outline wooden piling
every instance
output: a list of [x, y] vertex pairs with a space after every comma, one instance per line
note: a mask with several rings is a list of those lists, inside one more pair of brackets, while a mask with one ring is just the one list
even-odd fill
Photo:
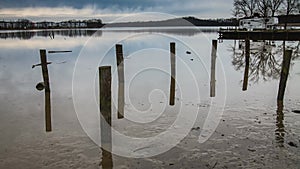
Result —
[[285, 50], [284, 53], [282, 65], [280, 80], [279, 85], [277, 100], [279, 101], [283, 101], [284, 97], [285, 90], [288, 77], [289, 73], [290, 63], [291, 62], [292, 50]]
[[125, 101], [124, 94], [124, 89], [125, 85], [124, 84], [124, 68], [123, 49], [121, 44], [116, 44], [116, 58], [117, 62], [118, 76], [118, 119], [124, 118], [124, 99]]
[[51, 116], [51, 107], [50, 88], [49, 77], [47, 65], [47, 61], [46, 50], [44, 49], [40, 49], [40, 56], [42, 71], [45, 88], [45, 114], [46, 128], [46, 132], [48, 132], [52, 131]]
[[210, 89], [210, 97], [215, 97], [215, 85], [216, 81], [215, 76], [216, 65], [217, 49], [217, 40], [212, 40], [212, 44], [211, 59], [211, 74]]
[[101, 165], [102, 163], [102, 168], [112, 168], [112, 153], [111, 155], [112, 148], [112, 144], [111, 123], [111, 67], [109, 66], [102, 66], [104, 67], [99, 67], [99, 92], [100, 108], [100, 112], [102, 116], [101, 118], [100, 116], [101, 144], [102, 154], [102, 158]]
[[242, 90], [245, 91], [247, 90], [248, 82], [249, 71], [250, 57], [250, 41], [251, 40], [247, 39], [245, 41], [245, 66], [244, 77]]
[[175, 42], [171, 42], [170, 45], [170, 54], [171, 70], [171, 75], [170, 90], [170, 94], [169, 105], [175, 105], [175, 86], [176, 70], [176, 65], [175, 48]]

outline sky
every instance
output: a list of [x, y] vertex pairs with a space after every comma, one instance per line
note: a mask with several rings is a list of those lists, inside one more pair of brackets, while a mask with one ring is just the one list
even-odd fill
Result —
[[200, 18], [226, 18], [231, 17], [232, 4], [233, 0], [0, 0], [0, 19], [2, 20], [23, 18], [27, 18], [36, 21], [46, 20], [55, 21], [70, 19], [77, 19], [98, 18], [102, 19], [105, 23], [112, 22], [121, 17], [126, 17], [142, 13], [157, 13], [158, 16], [160, 12], [165, 17], [169, 17], [194, 16]]

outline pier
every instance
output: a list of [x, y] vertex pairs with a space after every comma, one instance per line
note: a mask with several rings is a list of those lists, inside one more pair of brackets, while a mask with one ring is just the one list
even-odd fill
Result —
[[219, 35], [219, 40], [238, 40], [242, 39], [255, 40], [268, 40], [287, 41], [296, 41], [300, 40], [300, 29], [282, 30], [255, 30], [251, 31], [235, 29], [221, 29], [218, 31]]

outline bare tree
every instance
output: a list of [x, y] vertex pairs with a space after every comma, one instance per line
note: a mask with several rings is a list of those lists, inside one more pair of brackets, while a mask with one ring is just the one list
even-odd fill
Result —
[[268, 17], [270, 12], [270, 1], [272, 0], [258, 0], [257, 3], [257, 8], [261, 16], [266, 17]]
[[234, 5], [234, 13], [237, 14], [243, 15], [245, 17], [251, 17], [254, 13], [256, 9], [257, 5], [256, 7], [257, 0], [234, 0], [233, 7]]
[[274, 15], [275, 17], [276, 12], [277, 14], [279, 10], [279, 8], [283, 3], [284, 0], [269, 0], [269, 6], [271, 13], [272, 18]]
[[289, 15], [295, 13], [299, 11], [299, 7], [298, 6], [299, 4], [299, 0], [283, 0], [283, 7], [284, 5], [283, 12], [287, 15]]

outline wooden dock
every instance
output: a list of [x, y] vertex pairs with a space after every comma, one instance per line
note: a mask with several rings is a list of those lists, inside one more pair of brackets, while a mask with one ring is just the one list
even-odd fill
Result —
[[218, 31], [219, 35], [219, 40], [232, 40], [237, 39], [237, 40], [241, 39], [256, 40], [269, 40], [288, 41], [300, 41], [300, 29], [288, 30], [258, 30], [250, 31], [234, 29], [221, 29]]

